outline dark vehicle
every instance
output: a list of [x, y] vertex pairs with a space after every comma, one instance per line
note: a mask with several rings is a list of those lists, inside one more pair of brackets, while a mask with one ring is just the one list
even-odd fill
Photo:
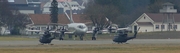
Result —
[[[118, 30], [117, 33], [116, 37], [115, 35], [113, 39], [114, 42], [119, 44], [120, 43], [126, 43], [128, 40], [136, 38], [137, 32], [136, 30], [135, 33], [133, 37], [128, 37], [128, 33], [127, 35], [128, 31], [126, 30]], [[139, 29], [138, 28], [138, 30], [139, 30]]]
[[44, 33], [42, 37], [40, 37], [39, 41], [42, 45], [45, 44], [50, 44], [53, 39], [55, 39], [55, 37], [51, 37], [51, 33], [50, 35], [49, 31], [48, 31], [44, 32]]

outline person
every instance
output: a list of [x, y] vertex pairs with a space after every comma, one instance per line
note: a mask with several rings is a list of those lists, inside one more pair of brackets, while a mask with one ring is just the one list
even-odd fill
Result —
[[98, 27], [96, 27], [93, 29], [93, 33], [92, 40], [96, 40], [96, 36], [99, 30]]
[[111, 32], [112, 34], [112, 26], [109, 26], [108, 30], [110, 34]]
[[61, 31], [61, 32], [59, 40], [63, 40], [64, 35], [65, 37], [65, 32], [66, 30], [64, 26], [63, 26], [60, 31]]

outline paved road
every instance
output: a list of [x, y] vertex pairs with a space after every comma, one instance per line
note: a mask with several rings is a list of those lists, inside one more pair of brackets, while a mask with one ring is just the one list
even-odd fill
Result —
[[[130, 40], [126, 43], [133, 44], [180, 44], [180, 39], [132, 39], [134, 40]], [[52, 43], [52, 44], [59, 45], [66, 45], [81, 44], [111, 44], [114, 42], [111, 40], [103, 40], [89, 41], [85, 41], [71, 40], [65, 40], [61, 41], [57, 40], [53, 40]], [[41, 44], [37, 41], [39, 40], [34, 40], [32, 41], [0, 41], [0, 46], [11, 46], [26, 45], [36, 45]]]

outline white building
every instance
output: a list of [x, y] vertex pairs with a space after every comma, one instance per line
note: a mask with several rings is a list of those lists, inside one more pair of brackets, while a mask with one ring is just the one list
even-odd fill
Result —
[[147, 32], [162, 31], [180, 31], [180, 14], [177, 14], [177, 9], [174, 9], [174, 4], [167, 2], [169, 3], [164, 3], [163, 6], [163, 8], [159, 10], [161, 12], [159, 13], [145, 13], [143, 14], [135, 21], [134, 22], [132, 25], [132, 30], [134, 31], [138, 29], [140, 27], [139, 33], [140, 32]]
[[163, 24], [163, 19], [165, 18], [164, 14], [160, 13], [144, 13], [136, 20], [135, 20], [131, 26], [133, 32], [139, 28], [140, 27], [139, 33], [140, 32], [149, 32], [164, 31], [168, 31], [168, 28], [170, 28], [170, 31], [180, 31], [180, 14], [172, 14], [174, 15], [174, 19], [175, 23], [170, 25], [166, 24]]
[[[42, 13], [45, 14], [50, 14], [50, 12], [51, 2], [47, 2], [43, 7]], [[58, 5], [59, 13], [63, 13], [64, 11], [64, 6], [60, 3], [58, 3]]]
[[[59, 14], [61, 14], [65, 12], [69, 13], [71, 7], [72, 11], [73, 14], [78, 14], [79, 12], [77, 11], [81, 11], [85, 9], [85, 7], [78, 4], [78, 2], [74, 1], [71, 1], [67, 2], [58, 2]], [[43, 14], [50, 14], [49, 7], [51, 7], [51, 3], [52, 1], [48, 2], [43, 6]]]
[[27, 14], [40, 14], [41, 12], [41, 7], [40, 9], [41, 5], [41, 4], [40, 0], [8, 0], [9, 3], [11, 8], [17, 8], [18, 9], [20, 13]]

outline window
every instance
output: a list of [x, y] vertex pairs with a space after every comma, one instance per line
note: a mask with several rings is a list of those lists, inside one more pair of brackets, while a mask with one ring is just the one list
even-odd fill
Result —
[[146, 19], [146, 17], [143, 18]]
[[177, 25], [174, 25], [174, 29], [177, 29]]
[[155, 25], [156, 29], [159, 29], [159, 25]]
[[161, 25], [161, 29], [165, 29], [165, 25]]
[[86, 28], [84, 26], [80, 25], [79, 24], [78, 28], [82, 29]]

